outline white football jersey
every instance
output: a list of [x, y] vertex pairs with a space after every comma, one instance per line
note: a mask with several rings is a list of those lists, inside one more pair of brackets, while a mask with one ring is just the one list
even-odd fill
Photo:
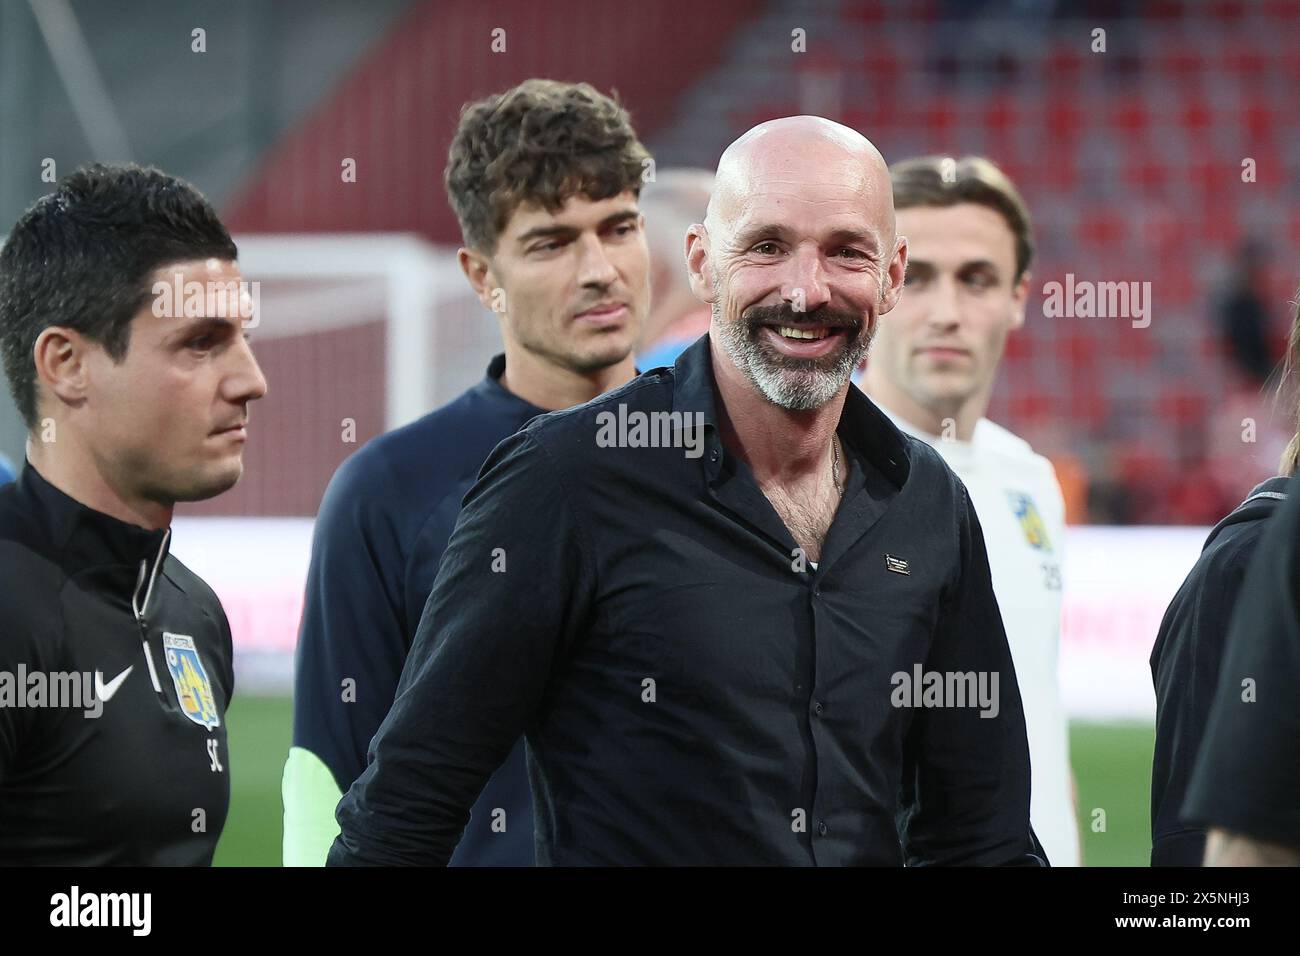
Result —
[[1005, 627], [1023, 703], [1031, 762], [1031, 822], [1053, 866], [1079, 866], [1079, 838], [1073, 805], [1068, 746], [1068, 730], [1059, 687], [1058, 664], [1062, 602], [1062, 568], [1065, 531], [1064, 502], [1053, 466], [1018, 436], [982, 417], [968, 442], [928, 435], [880, 406], [901, 430], [933, 446], [967, 487], [983, 531], [995, 594]]

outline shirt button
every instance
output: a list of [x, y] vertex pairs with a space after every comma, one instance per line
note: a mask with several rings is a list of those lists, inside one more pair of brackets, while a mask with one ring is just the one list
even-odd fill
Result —
[[826, 836], [828, 832], [828, 826], [824, 821], [820, 821], [818, 827], [818, 831], [821, 836]]
[[713, 449], [710, 453], [710, 462], [716, 462], [719, 456], [717, 450]]
[[823, 712], [823, 704], [819, 701], [814, 703], [814, 712], [818, 717], [822, 716]]

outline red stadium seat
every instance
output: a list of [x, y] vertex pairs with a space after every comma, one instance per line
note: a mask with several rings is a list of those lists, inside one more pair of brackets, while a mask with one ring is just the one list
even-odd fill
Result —
[[1160, 393], [1156, 402], [1156, 410], [1161, 419], [1183, 425], [1188, 425], [1202, 422], [1207, 412], [1208, 401], [1205, 395], [1187, 385], [1166, 386]]
[[1078, 234], [1079, 241], [1086, 246], [1112, 247], [1121, 243], [1127, 233], [1127, 225], [1123, 216], [1109, 209], [1087, 211], [1080, 219]]
[[1020, 127], [1023, 121], [1017, 104], [1014, 98], [1006, 95], [992, 97], [983, 113], [983, 126], [989, 133], [1006, 135], [1013, 132]]
[[1132, 99], [1122, 99], [1113, 105], [1108, 118], [1109, 125], [1116, 133], [1126, 137], [1145, 136], [1148, 130], [1150, 119], [1145, 102], [1136, 96]]
[[1207, 103], [1199, 98], [1193, 97], [1186, 100], [1178, 113], [1179, 121], [1186, 132], [1193, 137], [1203, 137], [1211, 132], [1213, 124], [1213, 115]]

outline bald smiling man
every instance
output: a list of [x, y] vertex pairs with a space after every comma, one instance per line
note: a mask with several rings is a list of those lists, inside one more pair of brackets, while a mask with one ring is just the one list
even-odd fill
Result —
[[874, 146], [853, 130], [817, 117], [793, 117], [758, 125], [724, 151], [707, 217], [684, 236], [684, 257], [694, 292], [711, 310], [711, 328], [676, 362], [577, 408], [541, 416], [495, 448], [467, 497], [423, 614], [393, 707], [374, 740], [370, 765], [342, 800], [330, 865], [443, 864], [450, 858], [483, 784], [521, 734], [527, 739], [539, 864], [1040, 865], [1046, 862], [1029, 825], [1029, 760], [1020, 698], [979, 527], [964, 488], [931, 448], [904, 435], [849, 381], [882, 316], [902, 291], [907, 243], [895, 233], [889, 170]]

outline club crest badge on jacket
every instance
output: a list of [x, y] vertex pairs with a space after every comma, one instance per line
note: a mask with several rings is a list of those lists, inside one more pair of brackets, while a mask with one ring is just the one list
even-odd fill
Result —
[[164, 632], [163, 641], [168, 669], [173, 680], [181, 710], [192, 721], [210, 730], [214, 729], [221, 723], [209, 679], [194, 643], [192, 637]]

